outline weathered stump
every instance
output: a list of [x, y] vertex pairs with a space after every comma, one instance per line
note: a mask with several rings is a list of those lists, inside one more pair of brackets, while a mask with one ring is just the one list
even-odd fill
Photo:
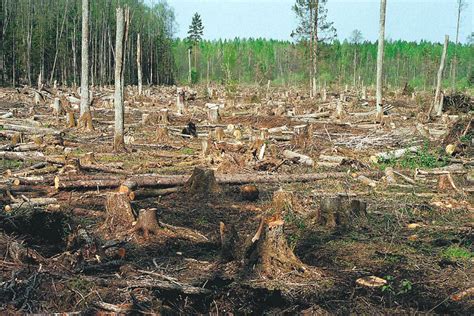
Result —
[[260, 227], [261, 233], [249, 251], [248, 259], [248, 267], [268, 277], [275, 277], [283, 273], [287, 273], [295, 270], [303, 273], [306, 269], [304, 265], [295, 255], [288, 245], [284, 232], [284, 220], [272, 218], [271, 219], [265, 220], [263, 226]]
[[218, 123], [219, 121], [220, 116], [219, 115], [219, 105], [215, 104], [207, 104], [208, 110], [208, 121], [211, 123]]
[[75, 115], [73, 110], [68, 110], [66, 115], [66, 119], [67, 127], [70, 128], [74, 128], [76, 125]]
[[169, 114], [168, 109], [161, 109], [159, 113], [159, 121], [161, 124], [168, 125], [169, 123]]
[[150, 233], [157, 235], [162, 228], [159, 224], [156, 213], [157, 209], [152, 208], [150, 209], [141, 209], [138, 214], [137, 223], [133, 229], [133, 231], [142, 231], [144, 238], [148, 239]]
[[177, 99], [176, 103], [177, 107], [177, 113], [181, 115], [182, 114], [184, 114], [185, 108], [185, 90], [182, 88], [177, 88]]
[[190, 195], [197, 198], [209, 198], [221, 192], [221, 188], [217, 183], [214, 172], [214, 170], [209, 169], [195, 168], [192, 175], [189, 179], [184, 186], [183, 190]]
[[168, 128], [165, 126], [161, 126], [157, 128], [157, 141], [160, 143], [165, 143], [169, 141], [169, 137]]
[[238, 250], [236, 244], [238, 243], [239, 239], [237, 232], [234, 225], [230, 224], [231, 225], [226, 225], [222, 222], [220, 222], [220, 227], [221, 249], [221, 258], [223, 262], [229, 262], [238, 258]]
[[130, 229], [135, 219], [128, 194], [120, 192], [111, 192], [107, 193], [106, 200], [106, 215], [105, 228], [112, 232], [124, 232]]
[[327, 228], [332, 229], [337, 226], [337, 219], [341, 210], [341, 205], [342, 205], [340, 197], [326, 197], [321, 200], [320, 214], [321, 224]]
[[222, 127], [216, 127], [214, 132], [216, 141], [219, 142], [223, 141], [225, 136], [224, 131]]
[[274, 192], [273, 196], [272, 201], [271, 207], [275, 213], [280, 215], [285, 212], [292, 211], [294, 207], [295, 200], [293, 192], [287, 191], [281, 189], [279, 190]]

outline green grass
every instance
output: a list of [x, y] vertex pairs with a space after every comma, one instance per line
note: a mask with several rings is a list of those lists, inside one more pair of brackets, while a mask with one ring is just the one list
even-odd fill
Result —
[[23, 162], [18, 160], [0, 159], [0, 171], [6, 170], [8, 169], [15, 170], [20, 168], [23, 164]]
[[428, 143], [425, 143], [421, 149], [416, 152], [409, 152], [405, 153], [402, 157], [398, 158], [392, 158], [385, 160], [379, 160], [378, 164], [382, 171], [389, 167], [393, 167], [405, 169], [411, 169], [413, 170], [418, 168], [425, 169], [430, 169], [443, 167], [448, 164], [447, 158], [443, 151], [438, 151], [435, 149], [429, 147]]
[[445, 258], [456, 261], [457, 260], [462, 260], [460, 261], [469, 260], [474, 257], [474, 254], [466, 248], [458, 246], [450, 246], [442, 252], [442, 256]]
[[181, 154], [186, 155], [193, 155], [195, 151], [193, 151], [195, 150], [191, 148], [187, 148], [187, 147], [180, 150]]

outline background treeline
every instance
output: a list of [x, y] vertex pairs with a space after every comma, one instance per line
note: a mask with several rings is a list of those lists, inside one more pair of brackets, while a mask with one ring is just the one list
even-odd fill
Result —
[[[52, 83], [55, 79], [61, 84], [78, 85], [80, 81], [81, 27], [81, 0], [0, 0], [0, 85], [36, 84], [39, 74], [44, 82]], [[142, 40], [142, 61], [144, 84], [161, 84], [188, 83], [188, 49], [191, 45], [187, 40], [173, 39], [175, 21], [173, 10], [163, 1], [148, 7], [143, 0], [90, 0], [90, 40], [89, 45], [91, 85], [113, 84], [114, 72], [115, 9], [119, 5], [129, 5], [131, 14], [131, 24], [128, 37], [125, 70], [125, 84], [137, 84], [136, 41], [139, 32]], [[309, 82], [310, 59], [308, 44], [262, 39], [233, 39], [235, 40], [201, 41], [192, 51], [193, 80], [201, 82], [264, 84], [271, 80], [273, 84], [301, 85]], [[331, 84], [350, 85], [373, 85], [375, 79], [377, 43], [365, 42], [356, 43], [335, 41], [330, 44], [322, 44], [318, 59], [319, 67], [318, 86]], [[402, 86], [407, 82], [413, 87], [430, 90], [434, 85], [442, 49], [442, 44], [424, 42], [388, 41], [385, 50], [385, 84], [393, 86]], [[444, 76], [446, 86], [451, 86], [452, 63], [455, 52], [458, 57], [456, 84], [459, 90], [473, 85], [474, 45], [458, 45], [450, 44], [448, 52], [448, 62]]]
[[[291, 42], [260, 39], [233, 39], [235, 40], [201, 41], [192, 55], [192, 63], [197, 72], [199, 81], [249, 83], [265, 84], [270, 80], [276, 84], [306, 84], [309, 80], [309, 49], [305, 43], [296, 44]], [[406, 83], [420, 89], [429, 89], [434, 86], [442, 52], [442, 44], [427, 42], [388, 41], [385, 46], [384, 75], [385, 85], [402, 86]], [[375, 84], [377, 49], [377, 43], [365, 42], [356, 44], [345, 41], [341, 42], [337, 40], [330, 44], [321, 44], [319, 59], [319, 85], [339, 84], [344, 85], [362, 84], [367, 85]], [[474, 46], [451, 43], [448, 50], [448, 62], [444, 76], [447, 86], [451, 86], [452, 62], [455, 52], [458, 59], [456, 82], [457, 89], [464, 89], [474, 84]], [[188, 64], [188, 43], [184, 40], [175, 40], [173, 48], [176, 66], [176, 78], [183, 82], [187, 80]]]
[[[0, 0], [0, 85], [36, 84], [40, 73], [44, 82], [51, 83], [57, 80], [60, 84], [80, 84], [81, 48], [81, 0]], [[171, 49], [174, 20], [173, 10], [163, 1], [148, 7], [142, 0], [91, 0], [90, 6], [89, 28], [90, 83], [94, 85], [112, 84], [114, 76], [114, 54], [116, 18], [115, 10], [118, 5], [126, 5], [130, 7], [131, 22], [127, 44], [128, 45], [125, 68], [126, 82], [131, 83], [137, 77], [136, 48], [137, 34], [141, 33], [144, 84], [169, 84], [174, 82], [174, 63]]]

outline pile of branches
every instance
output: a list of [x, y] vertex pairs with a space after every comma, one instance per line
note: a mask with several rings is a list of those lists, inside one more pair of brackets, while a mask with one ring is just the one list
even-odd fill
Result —
[[462, 94], [451, 94], [453, 95], [446, 96], [444, 97], [443, 106], [443, 110], [455, 113], [459, 112], [463, 113], [467, 113], [471, 111], [474, 111], [474, 100], [469, 97], [469, 96]]

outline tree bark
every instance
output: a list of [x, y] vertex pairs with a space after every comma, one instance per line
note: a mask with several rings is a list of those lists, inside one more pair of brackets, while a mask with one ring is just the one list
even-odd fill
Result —
[[140, 32], [137, 36], [137, 62], [138, 82], [138, 92], [141, 97], [142, 93], [142, 88], [143, 90], [142, 81], [142, 66], [141, 45], [141, 41]]
[[380, 122], [383, 118], [383, 71], [384, 49], [385, 28], [386, 6], [386, 0], [381, 0], [380, 11], [379, 38], [378, 43], [377, 66], [377, 77], [376, 100], [376, 119]]
[[119, 7], [116, 11], [116, 35], [115, 58], [115, 96], [114, 100], [115, 110], [115, 129], [113, 149], [117, 152], [125, 151], [124, 134], [124, 85], [123, 81], [124, 61], [125, 23], [125, 14], [124, 9]]
[[[92, 122], [92, 118], [90, 112], [89, 87], [89, 24], [89, 0], [82, 0], [82, 39], [81, 62], [81, 92], [80, 115], [80, 122], [85, 122], [84, 118], [90, 118], [90, 122]], [[88, 124], [90, 126], [83, 126], [87, 128], [91, 128], [92, 126]]]
[[442, 78], [445, 66], [447, 50], [449, 42], [449, 36], [445, 34], [445, 39], [440, 65], [437, 76], [437, 83], [435, 97], [434, 101], [432, 108], [432, 113], [430, 113], [430, 115], [434, 114], [437, 116], [441, 116], [443, 107], [441, 95]]

